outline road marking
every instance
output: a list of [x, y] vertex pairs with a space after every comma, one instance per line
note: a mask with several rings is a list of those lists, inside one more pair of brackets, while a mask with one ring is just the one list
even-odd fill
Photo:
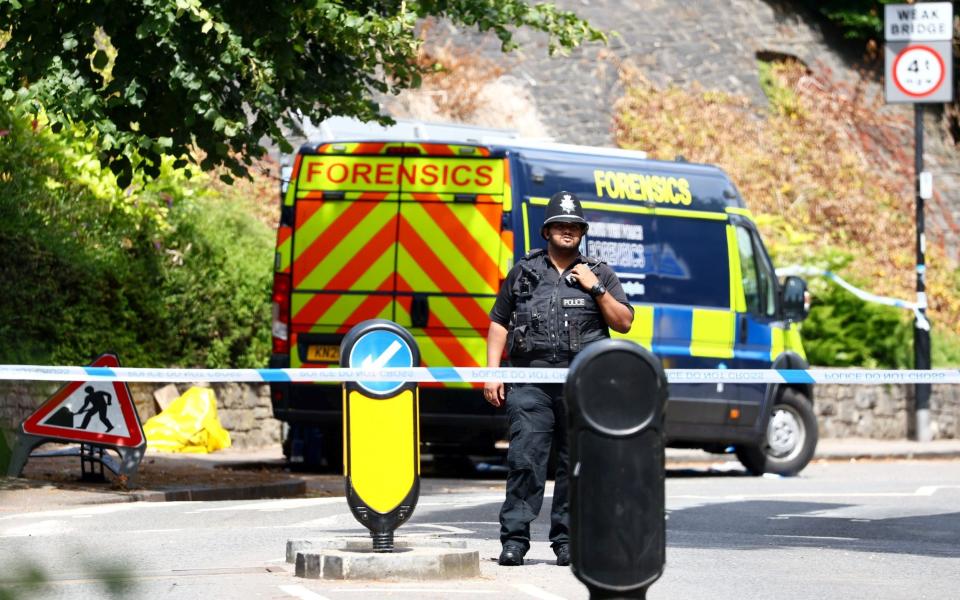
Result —
[[924, 486], [916, 490], [916, 495], [931, 496], [940, 490], [953, 489], [960, 489], [960, 486], [954, 485], [943, 485], [939, 486]]
[[172, 505], [181, 503], [175, 502], [123, 502], [112, 504], [103, 504], [67, 509], [60, 509], [17, 514], [0, 517], [0, 521], [6, 520], [32, 518], [63, 517], [83, 515], [104, 515], [119, 512], [146, 509], [168, 508]]
[[471, 530], [453, 526], [447, 525], [417, 523], [410, 523], [407, 527], [418, 527], [438, 529], [445, 533], [460, 534], [472, 534], [476, 532]]
[[912, 492], [825, 492], [821, 493], [813, 492], [778, 493], [764, 494], [740, 494], [717, 496], [691, 495], [668, 495], [668, 500], [696, 500], [739, 501], [752, 499], [831, 498], [890, 498], [913, 497], [926, 497], [931, 496], [941, 490], [960, 489], [960, 486], [925, 486], [918, 488]]
[[169, 533], [183, 531], [183, 528], [171, 528], [169, 529], [156, 529], [134, 530], [125, 532], [123, 533], [130, 534], [138, 534], [161, 533]]
[[64, 535], [72, 533], [73, 529], [64, 526], [63, 521], [55, 520], [46, 520], [14, 527], [4, 530], [0, 536], [1, 538], [14, 537]]
[[231, 506], [210, 508], [203, 508], [183, 513], [186, 514], [195, 514], [207, 512], [236, 511], [248, 511], [277, 512], [292, 509], [327, 505], [341, 503], [346, 504], [344, 497], [326, 497], [324, 498], [290, 499], [265, 501]]
[[787, 538], [798, 539], [826, 540], [841, 541], [859, 541], [860, 538], [828, 536], [818, 536], [798, 535], [776, 534], [763, 534], [767, 537]]
[[360, 367], [366, 369], [381, 369], [396, 353], [402, 349], [400, 341], [394, 340], [382, 354], [374, 360], [372, 355], [368, 355], [362, 362]]
[[324, 527], [336, 524], [336, 523], [349, 515], [341, 515], [340, 514], [318, 518], [287, 525], [279, 525], [261, 526], [257, 528], [294, 528], [317, 527]]
[[311, 591], [300, 585], [285, 585], [283, 586], [279, 586], [279, 589], [291, 596], [304, 600], [328, 600], [326, 597]]
[[342, 593], [414, 593], [421, 594], [426, 593], [447, 595], [448, 594], [500, 594], [495, 590], [479, 590], [444, 588], [432, 588], [428, 587], [414, 588], [392, 588], [386, 587], [384, 588], [331, 588], [331, 591]]
[[551, 593], [531, 584], [512, 584], [515, 588], [524, 593], [533, 597], [543, 600], [567, 600], [566, 598]]

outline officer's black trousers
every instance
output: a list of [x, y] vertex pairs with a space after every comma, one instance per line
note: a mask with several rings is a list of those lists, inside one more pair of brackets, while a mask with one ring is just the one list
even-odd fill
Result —
[[568, 448], [566, 432], [566, 418], [562, 394], [563, 384], [517, 385], [511, 387], [507, 395], [507, 410], [510, 426], [510, 443], [507, 455], [508, 471], [505, 500], [500, 513], [501, 543], [516, 542], [528, 550], [530, 541], [530, 524], [538, 515], [542, 505], [551, 445], [556, 448], [556, 469], [549, 538], [554, 548], [569, 541], [568, 490]]

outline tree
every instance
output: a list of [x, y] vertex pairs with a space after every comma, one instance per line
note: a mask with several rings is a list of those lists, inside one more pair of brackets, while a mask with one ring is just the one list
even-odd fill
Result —
[[604, 34], [569, 12], [557, 10], [552, 4], [529, 5], [525, 0], [327, 0], [270, 2], [261, 0], [91, 0], [83, 2], [50, 0], [0, 0], [0, 39], [0, 92], [5, 103], [32, 103], [37, 113], [43, 112], [55, 131], [80, 122], [97, 132], [101, 163], [108, 164], [125, 187], [136, 169], [155, 177], [163, 154], [175, 155], [183, 166], [194, 149], [200, 150], [202, 169], [225, 164], [235, 176], [244, 176], [251, 161], [265, 153], [260, 141], [267, 137], [289, 152], [281, 126], [291, 126], [301, 114], [316, 122], [334, 114], [383, 121], [371, 99], [372, 92], [391, 93], [418, 85], [422, 71], [415, 60], [420, 41], [414, 28], [420, 19], [431, 16], [448, 18], [455, 24], [496, 33], [505, 52], [514, 47], [511, 30], [524, 25], [549, 34], [550, 52], [572, 48], [585, 41], [604, 40]]

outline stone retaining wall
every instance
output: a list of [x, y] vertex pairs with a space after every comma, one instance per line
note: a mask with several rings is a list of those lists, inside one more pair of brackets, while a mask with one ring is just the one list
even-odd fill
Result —
[[[271, 445], [281, 442], [281, 422], [273, 418], [268, 385], [226, 384], [212, 384], [217, 400], [218, 416], [222, 425], [230, 432], [232, 446], [236, 448], [253, 448]], [[0, 381], [0, 429], [14, 429], [60, 387], [60, 383]], [[159, 387], [153, 384], [132, 383], [129, 387], [142, 423], [160, 411], [153, 394]], [[191, 384], [180, 384], [176, 387], [179, 393], [185, 392]]]
[[[915, 437], [914, 394], [913, 385], [820, 385], [815, 387], [815, 406], [821, 438], [848, 438], [853, 437], [879, 439], [906, 439]], [[930, 419], [933, 439], [960, 439], [960, 385], [933, 385], [930, 401]]]

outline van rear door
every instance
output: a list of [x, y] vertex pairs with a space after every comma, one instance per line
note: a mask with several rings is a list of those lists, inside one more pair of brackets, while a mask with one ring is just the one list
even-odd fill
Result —
[[341, 336], [357, 323], [370, 318], [393, 319], [393, 302], [396, 286], [397, 235], [400, 191], [396, 176], [403, 159], [402, 155], [386, 154], [392, 150], [402, 149], [402, 144], [329, 144], [318, 147], [315, 154], [300, 154], [294, 197], [294, 224], [292, 240], [291, 349], [291, 367], [337, 363]]
[[418, 343], [425, 366], [473, 366], [485, 364], [485, 340], [489, 319], [487, 314], [512, 260], [512, 233], [503, 231], [504, 200], [508, 198], [505, 158], [492, 156], [485, 147], [394, 142], [390, 143], [333, 143], [319, 146], [313, 153], [300, 154], [293, 200], [291, 327], [291, 366], [321, 366], [338, 361], [335, 351], [344, 333], [359, 322], [374, 318], [390, 319], [411, 330]]
[[425, 366], [477, 366], [487, 364], [485, 343], [490, 310], [512, 260], [512, 233], [503, 229], [504, 210], [510, 196], [505, 182], [507, 165], [504, 156], [492, 156], [486, 148], [460, 145], [407, 143], [407, 150], [417, 149], [405, 157], [399, 205], [395, 321], [410, 330], [417, 340]]

